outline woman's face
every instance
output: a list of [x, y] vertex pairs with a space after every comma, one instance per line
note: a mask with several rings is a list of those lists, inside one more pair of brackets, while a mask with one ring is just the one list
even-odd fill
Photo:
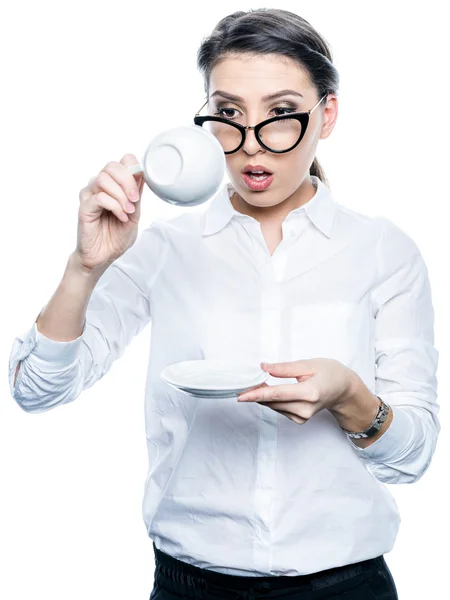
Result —
[[[235, 55], [224, 59], [213, 68], [210, 76], [208, 114], [217, 114], [243, 125], [255, 125], [266, 119], [291, 112], [301, 112], [311, 110], [320, 99], [306, 75], [296, 62], [286, 57], [273, 54], [254, 57], [249, 55]], [[311, 113], [306, 133], [298, 146], [285, 154], [278, 154], [268, 151], [259, 144], [252, 130], [247, 130], [245, 144], [236, 152], [226, 156], [228, 174], [234, 187], [243, 200], [254, 207], [276, 206], [294, 195], [305, 180], [306, 187], [311, 187], [309, 180], [309, 169], [316, 153], [316, 149], [319, 139], [329, 137], [337, 117], [337, 98], [331, 94]], [[246, 165], [261, 165], [274, 174], [274, 178], [268, 189], [255, 191], [250, 188], [244, 180], [242, 171]], [[302, 95], [284, 94], [276, 99], [265, 101], [262, 97], [283, 90], [292, 90]], [[232, 101], [226, 97], [227, 93], [239, 98]]]

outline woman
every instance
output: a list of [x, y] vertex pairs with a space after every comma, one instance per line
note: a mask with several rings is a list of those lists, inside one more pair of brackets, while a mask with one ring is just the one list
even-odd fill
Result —
[[[439, 430], [436, 384], [437, 352], [433, 345], [433, 310], [426, 267], [415, 243], [386, 218], [369, 218], [335, 203], [315, 155], [319, 139], [330, 136], [338, 114], [338, 76], [327, 44], [305, 19], [280, 9], [233, 13], [221, 21], [199, 49], [198, 65], [204, 75], [208, 106], [206, 115], [196, 114], [195, 122], [215, 133], [224, 148], [230, 180], [203, 212], [188, 212], [171, 219], [155, 221], [137, 237], [143, 181], [133, 177], [126, 168], [137, 160], [129, 155], [109, 164], [81, 190], [77, 247], [69, 259], [63, 281], [28, 332], [15, 340], [10, 362], [11, 393], [24, 410], [38, 412], [72, 401], [103, 376], [145, 324], [153, 322], [145, 407], [149, 463], [143, 508], [147, 530], [154, 543], [156, 567], [151, 600], [191, 598], [379, 599], [397, 599], [396, 587], [383, 555], [392, 549], [399, 526], [398, 509], [384, 483], [409, 483], [418, 480], [430, 464]], [[166, 385], [159, 377], [166, 364], [201, 358], [230, 358], [258, 363], [270, 374], [269, 383], [240, 396], [237, 401], [189, 398]]]

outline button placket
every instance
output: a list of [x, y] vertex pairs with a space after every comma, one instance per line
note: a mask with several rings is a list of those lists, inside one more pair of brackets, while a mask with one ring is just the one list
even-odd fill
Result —
[[[257, 467], [254, 496], [254, 508], [255, 530], [257, 534], [254, 541], [254, 564], [257, 569], [266, 573], [271, 567], [271, 514], [273, 493], [275, 482], [277, 450], [278, 422], [278, 414], [270, 408], [258, 405], [260, 417], [259, 424], [259, 438], [257, 452]], [[275, 276], [275, 265], [273, 261], [269, 261], [262, 271], [261, 286], [261, 326], [260, 343], [262, 359], [270, 362], [277, 361], [279, 353], [281, 320], [280, 309], [281, 303], [280, 292], [280, 286]]]

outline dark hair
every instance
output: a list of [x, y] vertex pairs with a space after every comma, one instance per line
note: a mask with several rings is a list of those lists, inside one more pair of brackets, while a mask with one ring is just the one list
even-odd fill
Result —
[[[294, 59], [308, 76], [311, 83], [316, 88], [319, 100], [325, 94], [338, 94], [339, 74], [332, 62], [332, 55], [328, 43], [305, 19], [291, 12], [279, 9], [269, 9], [263, 8], [235, 12], [220, 20], [210, 35], [203, 39], [197, 54], [197, 66], [204, 79], [205, 93], [209, 96], [210, 75], [214, 66], [231, 54], [266, 54], [275, 53]], [[315, 157], [310, 169], [310, 174], [319, 177], [328, 187], [328, 181], [318, 160]]]

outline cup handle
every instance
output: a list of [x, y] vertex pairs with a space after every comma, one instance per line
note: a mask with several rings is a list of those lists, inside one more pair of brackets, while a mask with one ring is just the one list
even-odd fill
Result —
[[143, 173], [144, 172], [142, 167], [138, 162], [138, 164], [127, 166], [128, 170], [134, 175], [136, 174]]

